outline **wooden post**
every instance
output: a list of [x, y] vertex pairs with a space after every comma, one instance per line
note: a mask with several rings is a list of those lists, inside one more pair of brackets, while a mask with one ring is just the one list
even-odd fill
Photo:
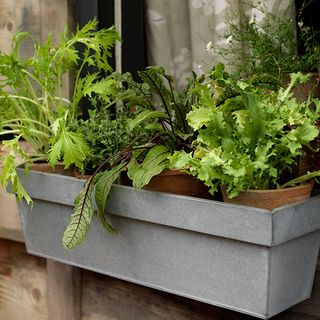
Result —
[[[121, 38], [122, 32], [122, 0], [115, 0], [114, 5], [114, 6], [115, 26], [117, 31]], [[122, 48], [121, 41], [117, 41], [115, 45], [115, 58], [116, 68], [115, 66], [116, 71], [121, 72], [122, 72]]]
[[81, 273], [80, 269], [47, 259], [47, 273], [48, 307], [48, 320], [81, 320], [81, 301], [82, 293]]

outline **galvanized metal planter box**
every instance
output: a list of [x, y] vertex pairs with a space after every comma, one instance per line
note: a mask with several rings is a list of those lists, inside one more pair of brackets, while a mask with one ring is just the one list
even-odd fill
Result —
[[263, 319], [267, 319], [310, 296], [319, 248], [320, 234], [320, 197], [314, 197], [306, 201], [270, 211], [183, 196], [147, 191], [137, 191], [129, 187], [114, 185], [108, 202], [107, 211], [112, 214], [112, 221], [120, 233], [116, 235], [108, 235], [94, 218], [88, 238], [83, 245], [72, 251], [68, 251], [63, 248], [61, 239], [65, 228], [68, 223], [75, 196], [82, 187], [84, 181], [69, 177], [35, 172], [31, 172], [28, 178], [22, 176], [23, 184], [34, 200], [34, 206], [32, 210], [24, 203], [20, 203], [20, 211], [27, 249], [30, 253], [49, 258], [147, 286], [252, 315]]

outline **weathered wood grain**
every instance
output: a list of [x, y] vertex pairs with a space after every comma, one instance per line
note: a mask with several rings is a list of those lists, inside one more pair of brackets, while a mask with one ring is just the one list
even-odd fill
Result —
[[46, 279], [46, 274], [45, 259], [37, 258], [26, 254], [24, 245], [16, 242], [4, 240], [0, 240], [0, 319], [7, 320], [43, 320], [47, 318]]
[[[188, 299], [119, 280], [83, 270], [83, 284], [82, 307], [83, 316], [82, 320], [158, 320], [219, 320], [254, 320], [256, 318]], [[320, 301], [319, 291], [320, 289], [320, 269], [318, 262], [318, 266], [312, 298], [272, 318], [275, 320], [320, 320], [320, 315], [319, 305]]]
[[[74, 1], [70, 0], [40, 0], [40, 24], [41, 28], [40, 33], [40, 38], [41, 42], [45, 42], [49, 34], [51, 34], [53, 39], [53, 43], [57, 43], [60, 39], [60, 35], [68, 28], [69, 32], [73, 32], [75, 28], [75, 14]], [[71, 73], [64, 75], [63, 80], [63, 84], [62, 94], [64, 98], [69, 98], [72, 94], [71, 90], [73, 82], [73, 77]]]
[[[21, 31], [27, 31], [32, 33], [36, 38], [40, 39], [40, 0], [10, 0], [12, 1], [4, 0], [0, 0], [0, 50], [5, 52], [9, 52], [11, 45], [11, 41], [12, 37], [16, 32]], [[31, 40], [27, 40], [22, 46], [21, 55], [25, 56], [31, 54], [33, 49]]]
[[[0, 238], [6, 239], [23, 242], [24, 240], [21, 228], [17, 205], [15, 197], [11, 194], [8, 194], [0, 185]], [[20, 144], [21, 148], [26, 152], [32, 152], [32, 147], [23, 140]], [[3, 148], [0, 142], [0, 156], [5, 156], [7, 150]], [[17, 155], [16, 164], [18, 165], [23, 160]]]
[[22, 232], [19, 218], [18, 214], [18, 210], [15, 197], [7, 193], [0, 186], [0, 238], [8, 239], [23, 242], [23, 236]]
[[242, 314], [226, 310], [195, 301], [130, 283], [105, 276], [100, 275], [87, 271], [83, 271], [83, 284], [82, 307], [83, 316], [82, 320], [166, 320], [228, 320], [247, 320], [256, 319]]
[[56, 1], [48, 0], [41, 0], [40, 5], [40, 15], [39, 13], [41, 30], [40, 29], [41, 37], [41, 41], [44, 42], [47, 38], [48, 34], [52, 34], [53, 38], [53, 42], [59, 41], [59, 35], [64, 32], [66, 27], [72, 31], [74, 28], [74, 9], [72, 5], [72, 1], [68, 0], [54, 0]]
[[48, 320], [81, 320], [81, 273], [79, 269], [57, 262], [51, 260], [47, 260], [47, 272], [48, 294]]

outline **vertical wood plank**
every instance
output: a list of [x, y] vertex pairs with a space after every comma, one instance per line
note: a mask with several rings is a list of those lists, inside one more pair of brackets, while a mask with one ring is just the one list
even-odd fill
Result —
[[22, 232], [19, 218], [18, 214], [18, 210], [15, 197], [13, 195], [6, 193], [0, 186], [0, 238], [9, 239], [11, 240], [23, 242], [24, 238]]
[[74, 28], [75, 21], [74, 16], [74, 1], [70, 0], [41, 0], [40, 7], [40, 20], [41, 30], [40, 30], [42, 42], [46, 40], [49, 33], [53, 35], [53, 41], [55, 42], [59, 41], [59, 35], [64, 32], [66, 26], [71, 32]]
[[47, 276], [48, 298], [48, 320], [81, 320], [81, 274], [80, 269], [57, 262], [51, 260], [47, 260]]

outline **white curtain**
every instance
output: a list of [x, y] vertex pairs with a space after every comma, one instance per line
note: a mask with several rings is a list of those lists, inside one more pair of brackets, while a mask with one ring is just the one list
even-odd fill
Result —
[[[248, 14], [258, 15], [260, 13], [250, 11], [254, 4], [260, 0], [251, 1], [247, 0], [146, 0], [146, 10], [147, 32], [149, 65], [163, 65], [169, 73], [174, 77], [179, 88], [185, 84], [186, 78], [190, 76], [191, 70], [199, 73], [208, 69], [218, 62], [223, 62], [217, 54], [211, 55], [205, 50], [206, 44], [210, 41], [214, 41], [214, 33], [224, 34], [225, 27], [226, 13], [230, 10], [237, 13], [242, 6], [246, 11], [249, 10]], [[263, 3], [267, 9], [276, 13], [281, 10], [288, 10], [288, 14], [294, 13], [294, 0], [265, 0]], [[226, 41], [222, 42], [215, 42], [215, 45], [222, 46], [227, 46]]]

